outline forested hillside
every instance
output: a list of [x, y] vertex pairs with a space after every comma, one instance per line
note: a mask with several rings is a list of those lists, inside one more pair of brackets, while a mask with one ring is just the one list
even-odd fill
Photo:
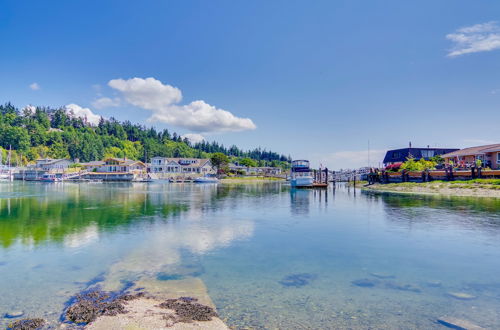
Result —
[[80, 159], [81, 162], [100, 160], [106, 157], [124, 157], [149, 162], [151, 157], [157, 156], [174, 157], [209, 157], [211, 153], [220, 152], [232, 157], [233, 161], [253, 159], [259, 166], [287, 166], [290, 157], [257, 148], [246, 152], [233, 145], [228, 148], [215, 142], [201, 142], [193, 145], [186, 139], [182, 139], [179, 135], [166, 129], [159, 131], [152, 127], [147, 127], [127, 121], [121, 122], [114, 119], [101, 119], [98, 125], [94, 126], [88, 123], [85, 118], [81, 118], [64, 108], [55, 109], [46, 107], [27, 108], [20, 110], [11, 104], [0, 105], [0, 151], [4, 163], [7, 157], [7, 149], [12, 148], [12, 162], [20, 165], [31, 162], [40, 157]]

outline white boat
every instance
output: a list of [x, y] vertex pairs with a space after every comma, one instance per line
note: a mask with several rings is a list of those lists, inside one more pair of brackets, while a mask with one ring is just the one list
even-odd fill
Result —
[[204, 176], [196, 178], [192, 181], [195, 183], [217, 183], [220, 181], [214, 176], [210, 176], [206, 175], [208, 176]]
[[0, 181], [12, 181], [13, 177], [13, 175], [11, 173], [7, 172], [0, 172]]
[[290, 183], [292, 187], [313, 187], [314, 179], [311, 173], [311, 170], [309, 165], [309, 161], [305, 160], [293, 160], [292, 163], [291, 170]]

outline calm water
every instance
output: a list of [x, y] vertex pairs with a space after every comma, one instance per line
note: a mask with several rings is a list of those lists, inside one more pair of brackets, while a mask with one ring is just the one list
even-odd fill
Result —
[[[222, 318], [234, 328], [328, 329], [341, 328], [357, 329], [374, 328], [393, 329], [442, 328], [435, 320], [444, 315], [466, 319], [487, 328], [500, 328], [500, 200], [379, 195], [364, 193], [341, 186], [327, 191], [296, 191], [281, 183], [252, 185], [104, 184], [45, 184], [17, 183], [0, 183], [0, 313], [23, 310], [27, 316], [39, 316], [56, 322], [69, 298], [92, 284], [118, 290], [142, 278], [165, 280], [194, 277], [202, 278]], [[467, 293], [475, 299], [463, 300], [451, 296], [449, 292]], [[0, 327], [9, 321], [1, 316]]]

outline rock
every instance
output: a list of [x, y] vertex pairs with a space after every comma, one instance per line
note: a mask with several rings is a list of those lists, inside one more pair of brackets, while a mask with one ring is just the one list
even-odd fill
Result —
[[46, 323], [44, 319], [39, 318], [35, 318], [33, 319], [25, 319], [19, 320], [9, 324], [7, 328], [7, 329], [12, 330], [34, 330], [41, 329], [45, 324]]
[[442, 282], [440, 281], [429, 281], [425, 282], [426, 285], [430, 287], [440, 287], [442, 286]]
[[125, 313], [124, 302], [139, 298], [144, 296], [144, 293], [130, 294], [120, 295], [122, 296], [113, 297], [111, 293], [97, 290], [94, 290], [85, 292], [76, 296], [74, 304], [67, 309], [65, 315], [67, 319], [75, 323], [87, 324], [93, 321], [98, 317], [102, 315], [112, 316]]
[[279, 283], [287, 287], [301, 287], [306, 285], [316, 278], [316, 275], [305, 273], [301, 273], [299, 274], [292, 274], [287, 276], [282, 279]]
[[377, 282], [371, 279], [359, 279], [351, 282], [354, 285], [360, 287], [374, 287], [377, 283]]
[[218, 316], [214, 309], [208, 306], [197, 303], [198, 299], [190, 297], [181, 297], [177, 299], [168, 299], [160, 304], [159, 303], [158, 307], [167, 309], [174, 310], [176, 315], [171, 318], [171, 322], [175, 323], [181, 322], [186, 323], [190, 323], [193, 321], [211, 321], [213, 317], [218, 317]]
[[160, 281], [179, 280], [185, 279], [184, 278], [184, 276], [179, 274], [170, 274], [163, 272], [161, 272], [157, 274], [156, 279]]
[[474, 324], [469, 321], [451, 317], [444, 317], [436, 319], [438, 323], [453, 329], [464, 330], [476, 330], [485, 329], [475, 324]]
[[16, 318], [20, 317], [24, 315], [24, 312], [22, 311], [13, 311], [11, 312], [5, 313], [4, 317], [7, 318]]
[[447, 296], [448, 295], [456, 299], [463, 300], [471, 300], [476, 298], [476, 296], [467, 293], [461, 292], [447, 292]]
[[419, 293], [421, 292], [421, 289], [418, 287], [411, 284], [404, 284], [393, 282], [387, 282], [386, 285], [387, 288], [396, 290], [412, 292]]
[[381, 273], [373, 272], [369, 274], [371, 275], [371, 276], [382, 279], [394, 279], [395, 277], [395, 275], [385, 273]]

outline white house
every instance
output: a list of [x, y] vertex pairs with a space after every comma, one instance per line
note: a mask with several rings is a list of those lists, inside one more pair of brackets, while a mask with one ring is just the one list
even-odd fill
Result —
[[151, 158], [150, 172], [154, 173], [163, 174], [197, 174], [201, 175], [210, 174], [214, 174], [215, 170], [212, 165], [210, 159], [188, 158], [178, 158], [156, 157]]
[[82, 163], [81, 166], [89, 171], [92, 171], [106, 173], [146, 173], [146, 166], [143, 162], [139, 161], [132, 160], [124, 158], [108, 158], [103, 161], [97, 161], [86, 163]]
[[43, 159], [38, 159], [37, 158], [35, 167], [41, 169], [45, 171], [63, 171], [67, 169], [73, 162], [67, 159], [57, 159], [45, 158]]
[[279, 167], [248, 167], [232, 163], [230, 164], [229, 165], [229, 170], [235, 172], [241, 172], [245, 174], [243, 175], [255, 175], [253, 176], [262, 175], [266, 175], [270, 176], [275, 175], [279, 175], [282, 173], [282, 169]]

